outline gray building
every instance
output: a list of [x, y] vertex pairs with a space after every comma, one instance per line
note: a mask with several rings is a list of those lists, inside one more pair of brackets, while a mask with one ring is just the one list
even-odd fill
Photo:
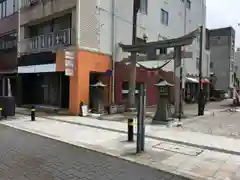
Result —
[[217, 79], [215, 86], [216, 89], [221, 89], [227, 92], [233, 88], [234, 78], [233, 79], [234, 67], [234, 63], [235, 41], [235, 30], [231, 27], [227, 27], [223, 28], [215, 29], [210, 30], [209, 34], [210, 38], [210, 67], [211, 73], [213, 73], [216, 75]]
[[240, 48], [237, 48], [237, 51], [235, 53], [235, 66], [236, 78], [240, 79]]

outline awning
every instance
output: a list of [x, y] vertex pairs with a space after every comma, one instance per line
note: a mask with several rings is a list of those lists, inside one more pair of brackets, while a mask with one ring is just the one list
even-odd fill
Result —
[[198, 79], [189, 77], [186, 77], [186, 81], [184, 82], [191, 83], [199, 83]]
[[202, 79], [201, 82], [203, 84], [210, 84], [210, 81], [207, 79]]

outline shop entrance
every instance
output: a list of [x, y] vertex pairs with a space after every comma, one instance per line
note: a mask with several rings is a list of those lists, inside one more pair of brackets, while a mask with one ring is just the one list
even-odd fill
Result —
[[22, 91], [23, 89], [22, 98], [23, 104], [31, 104], [47, 106], [51, 106], [61, 108], [68, 108], [69, 104], [69, 77], [65, 76], [65, 74], [63, 73], [59, 73], [53, 72], [55, 73], [38, 73], [26, 74], [22, 75], [22, 84], [23, 82]]

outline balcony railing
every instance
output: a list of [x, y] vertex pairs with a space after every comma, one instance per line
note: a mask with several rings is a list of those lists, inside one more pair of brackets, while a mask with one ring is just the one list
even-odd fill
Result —
[[72, 33], [71, 29], [66, 29], [57, 32], [53, 32], [51, 33], [38, 36], [27, 39], [24, 40], [25, 48], [24, 52], [38, 52], [55, 50], [66, 46], [71, 45], [71, 39]]

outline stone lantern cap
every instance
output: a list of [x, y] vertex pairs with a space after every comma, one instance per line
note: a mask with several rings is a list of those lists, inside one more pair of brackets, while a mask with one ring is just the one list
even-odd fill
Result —
[[161, 81], [159, 83], [155, 84], [154, 85], [158, 87], [163, 87], [168, 86], [173, 87], [174, 85], [169, 83], [165, 80]]
[[100, 81], [99, 80], [96, 84], [92, 84], [91, 87], [105, 87], [107, 85], [104, 84]]

